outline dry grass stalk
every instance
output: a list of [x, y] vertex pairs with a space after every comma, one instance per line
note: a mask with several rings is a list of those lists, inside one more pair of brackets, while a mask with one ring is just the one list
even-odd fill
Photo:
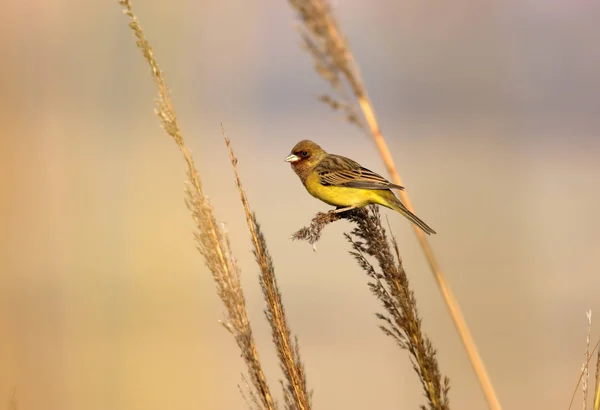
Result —
[[212, 273], [216, 284], [218, 294], [226, 308], [226, 320], [223, 325], [233, 334], [249, 371], [251, 382], [261, 402], [260, 409], [277, 409], [273, 399], [262, 368], [246, 310], [245, 300], [240, 282], [240, 269], [231, 253], [229, 239], [224, 229], [217, 222], [210, 204], [203, 191], [201, 179], [181, 134], [177, 119], [163, 75], [155, 59], [152, 48], [147, 40], [137, 19], [133, 13], [130, 0], [120, 0], [123, 11], [129, 18], [129, 26], [137, 39], [136, 43], [150, 67], [152, 76], [158, 89], [156, 114], [160, 117], [162, 126], [168, 135], [171, 136], [184, 156], [187, 168], [188, 186], [186, 190], [186, 203], [191, 212], [197, 228], [195, 235], [198, 249]]
[[[593, 406], [593, 410], [600, 410], [600, 349], [597, 353], [596, 367], [595, 376], [595, 382]], [[589, 349], [591, 329], [592, 324], [591, 321], [591, 313], [592, 315], [591, 309], [587, 311], [588, 325], [588, 331], [586, 345], [586, 356], [588, 364], [593, 354], [593, 350], [590, 354]], [[587, 397], [584, 397], [584, 406], [588, 405], [587, 404]], [[589, 364], [585, 366], [589, 369]], [[588, 377], [587, 373], [585, 377]]]
[[588, 328], [586, 340], [586, 345], [584, 355], [584, 362], [582, 366], [582, 370], [584, 374], [582, 380], [582, 388], [583, 406], [583, 410], [586, 410], [587, 406], [588, 387], [589, 377], [589, 363], [591, 355], [589, 350], [590, 344], [590, 340], [592, 324], [591, 319], [591, 310], [586, 311], [586, 316], [588, 320]]
[[242, 377], [243, 388], [238, 384], [238, 389], [242, 397], [250, 409], [255, 410], [259, 410], [263, 408], [261, 401], [258, 396], [255, 389], [252, 388], [245, 375], [242, 372], [241, 379]]
[[[301, 33], [305, 47], [313, 57], [317, 72], [328, 81], [341, 98], [341, 102], [334, 101], [333, 107], [352, 107], [356, 105], [339, 90], [344, 90], [344, 85], [349, 86], [356, 100], [393, 182], [398, 185], [405, 186], [398, 172], [386, 142], [381, 132], [369, 97], [352, 53], [334, 17], [326, 0], [289, 0], [290, 5], [298, 12], [303, 26]], [[414, 226], [414, 229], [456, 327], [469, 357], [490, 408], [495, 410], [502, 408], [459, 306], [440, 268], [426, 236], [418, 227]], [[414, 211], [406, 191], [400, 191], [399, 195], [409, 210]], [[347, 115], [350, 122], [361, 125], [355, 110], [351, 110], [351, 115]]]
[[322, 231], [327, 224], [331, 223], [344, 218], [348, 218], [351, 211], [345, 211], [347, 212], [337, 213], [329, 212], [325, 213], [319, 212], [312, 220], [309, 226], [301, 229], [292, 235], [292, 240], [305, 240], [314, 246], [316, 242], [320, 239]]
[[237, 168], [237, 159], [234, 154], [229, 140], [226, 136], [222, 126], [223, 136], [228, 149], [236, 180], [236, 184], [244, 209], [254, 248], [253, 252], [261, 271], [260, 277], [260, 283], [267, 305], [265, 314], [271, 327], [272, 335], [286, 383], [282, 383], [286, 408], [290, 410], [309, 410], [311, 406], [304, 368], [301, 358], [297, 339], [292, 339], [276, 278], [272, 259], [267, 247], [266, 240], [261, 230], [255, 214], [251, 211], [248, 200], [242, 186], [240, 177]]
[[596, 410], [600, 410], [600, 349], [597, 353], [596, 371], [595, 376], [595, 382], [594, 405], [593, 409]]
[[[571, 410], [576, 394], [580, 384], [581, 383], [584, 376], [584, 370], [582, 369], [579, 376], [577, 383], [573, 391], [568, 410]], [[600, 350], [598, 350], [598, 349], [600, 345], [600, 340], [599, 340], [594, 347], [590, 353], [586, 365], [589, 366], [589, 362], [593, 356], [596, 351], [600, 354]], [[600, 358], [598, 358], [598, 362], [600, 362]], [[596, 408], [593, 410], [597, 410]]]
[[356, 103], [348, 96], [352, 93], [366, 94], [360, 78], [356, 75], [358, 69], [354, 62], [353, 57], [345, 40], [337, 26], [328, 5], [325, 1], [301, 0], [288, 0], [292, 7], [298, 12], [303, 25], [299, 26], [304, 48], [314, 57], [315, 69], [319, 75], [329, 82], [337, 98], [327, 95], [320, 96], [318, 100], [325, 103], [333, 109], [343, 111], [348, 121], [363, 129], [365, 128], [359, 113]]
[[[380, 327], [386, 335], [391, 336], [401, 348], [408, 350], [414, 369], [418, 375], [428, 402], [428, 407], [421, 408], [444, 410], [449, 408], [448, 392], [449, 388], [449, 379], [441, 375], [436, 357], [436, 353], [429, 339], [422, 331], [422, 322], [417, 310], [415, 297], [409, 286], [408, 278], [402, 264], [395, 238], [392, 237], [393, 251], [381, 222], [378, 206], [370, 206], [369, 210], [361, 208], [337, 214], [318, 214], [311, 223], [310, 227], [304, 228], [294, 235], [295, 239], [317, 240], [323, 227], [338, 219], [345, 218], [356, 224], [350, 235], [344, 234], [352, 245], [353, 251], [350, 252], [370, 279], [369, 288], [382, 303], [387, 314], [376, 314], [383, 323]], [[374, 257], [379, 267], [378, 271], [368, 259]]]

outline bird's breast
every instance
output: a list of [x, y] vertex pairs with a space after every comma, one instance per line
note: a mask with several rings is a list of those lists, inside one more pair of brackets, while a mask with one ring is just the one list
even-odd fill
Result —
[[353, 206], [359, 207], [380, 202], [374, 197], [378, 194], [370, 190], [344, 187], [325, 185], [321, 184], [319, 175], [315, 172], [311, 172], [309, 176], [305, 179], [304, 183], [307, 190], [311, 195], [332, 206], [342, 206], [340, 207]]

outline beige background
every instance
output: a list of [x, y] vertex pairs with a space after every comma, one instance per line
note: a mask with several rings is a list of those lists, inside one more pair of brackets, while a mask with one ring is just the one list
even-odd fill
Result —
[[[184, 165], [174, 144], [163, 134], [152, 112], [155, 90], [116, 1], [5, 1], [0, 6], [1, 103], [0, 176], [3, 197], [0, 203], [0, 403], [15, 385], [20, 410], [244, 409], [237, 387], [244, 367], [234, 342], [218, 322], [223, 313], [211, 278], [192, 242], [192, 222], [183, 202]], [[598, 136], [600, 95], [599, 7], [592, 1], [465, 1], [451, 3], [336, 0], [337, 13], [355, 51], [387, 139], [420, 216], [440, 233], [431, 241], [463, 310], [505, 409], [549, 408], [566, 409], [583, 360], [587, 308], [594, 310], [593, 341], [600, 336], [600, 215], [600, 140]], [[379, 172], [386, 171], [370, 141], [313, 99], [328, 88], [315, 74], [292, 28], [294, 15], [285, 1], [139, 1], [133, 3], [169, 82], [186, 140], [193, 152], [218, 218], [226, 223], [240, 266], [253, 325], [268, 378], [276, 391], [280, 375], [267, 328], [249, 237], [219, 128], [223, 120], [240, 161], [239, 168], [252, 205], [267, 236], [292, 329], [299, 337], [316, 409], [415, 408], [425, 401], [406, 355], [376, 329], [374, 314], [380, 307], [366, 289], [366, 278], [347, 253], [348, 247], [340, 235], [351, 227], [345, 222], [327, 228], [315, 254], [308, 244], [289, 241], [289, 235], [326, 206], [308, 195], [283, 159], [297, 140], [308, 137]], [[456, 410], [485, 408], [478, 385], [409, 225], [401, 216], [385, 212], [397, 237], [427, 331], [439, 352], [441, 371], [452, 379], [451, 404]]]

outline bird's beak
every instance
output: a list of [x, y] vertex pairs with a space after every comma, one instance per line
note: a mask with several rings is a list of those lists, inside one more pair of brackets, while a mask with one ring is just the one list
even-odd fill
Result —
[[297, 156], [293, 154], [292, 154], [285, 158], [286, 163], [287, 162], [288, 162], [292, 163], [298, 161], [300, 158]]

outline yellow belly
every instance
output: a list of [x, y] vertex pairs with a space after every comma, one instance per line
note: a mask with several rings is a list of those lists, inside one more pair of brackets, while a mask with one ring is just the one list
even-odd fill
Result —
[[389, 206], [387, 201], [385, 200], [385, 196], [394, 194], [390, 191], [386, 190], [370, 190], [364, 189], [321, 185], [318, 174], [315, 173], [307, 178], [305, 184], [307, 191], [313, 196], [330, 205], [344, 207], [351, 206], [360, 207], [372, 204], [377, 204]]

